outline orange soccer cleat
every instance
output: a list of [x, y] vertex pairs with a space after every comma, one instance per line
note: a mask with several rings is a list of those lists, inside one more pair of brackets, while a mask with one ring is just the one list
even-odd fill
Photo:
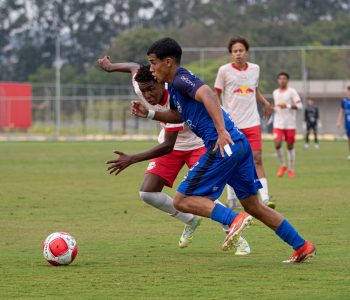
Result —
[[294, 178], [295, 177], [295, 173], [294, 170], [289, 170], [288, 173], [288, 178]]
[[287, 166], [283, 165], [283, 167], [282, 165], [277, 173], [278, 178], [279, 177], [283, 177], [283, 176], [287, 169]]
[[223, 243], [222, 244], [222, 250], [226, 251], [233, 248], [236, 248], [238, 240], [242, 232], [252, 224], [253, 224], [253, 217], [248, 214], [244, 212], [240, 212], [235, 218], [230, 226], [229, 230], [225, 239]]
[[294, 252], [290, 258], [290, 259], [283, 261], [283, 263], [300, 263], [304, 262], [308, 259], [316, 255], [316, 249], [312, 243], [308, 241], [305, 241], [304, 245], [298, 249], [294, 251]]

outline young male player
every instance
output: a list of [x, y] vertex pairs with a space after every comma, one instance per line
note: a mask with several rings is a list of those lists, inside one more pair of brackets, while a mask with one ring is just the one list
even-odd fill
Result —
[[296, 111], [303, 108], [301, 100], [297, 92], [294, 88], [288, 87], [289, 73], [281, 72], [278, 76], [277, 80], [278, 82], [278, 89], [273, 91], [273, 98], [275, 106], [275, 113], [273, 125], [273, 131], [275, 147], [280, 164], [280, 168], [277, 174], [278, 177], [282, 177], [287, 170], [287, 168], [282, 147], [282, 141], [285, 140], [287, 144], [288, 154], [288, 177], [291, 178], [295, 177], [295, 151], [294, 147], [296, 130]]
[[[268, 192], [268, 185], [262, 160], [262, 143], [260, 121], [257, 105], [257, 100], [263, 105], [265, 118], [269, 119], [273, 110], [270, 104], [259, 91], [258, 87], [260, 72], [260, 67], [247, 61], [248, 57], [249, 45], [248, 41], [242, 37], [237, 37], [230, 40], [228, 46], [228, 50], [232, 58], [232, 63], [225, 64], [219, 68], [215, 83], [215, 87], [216, 93], [220, 102], [222, 97], [224, 107], [230, 115], [237, 127], [241, 130], [248, 140], [253, 151], [254, 161], [258, 176], [262, 186], [260, 193], [263, 203], [272, 208], [275, 208], [275, 203], [271, 201]], [[237, 198], [233, 189], [228, 186], [227, 190], [228, 194], [228, 205], [236, 206]]]
[[169, 86], [171, 109], [162, 112], [149, 110], [138, 101], [132, 102], [132, 113], [137, 116], [165, 122], [180, 123], [184, 121], [198, 137], [202, 138], [207, 149], [206, 152], [190, 170], [181, 183], [174, 198], [174, 207], [181, 211], [210, 218], [224, 225], [230, 225], [230, 230], [222, 245], [223, 251], [235, 246], [238, 237], [252, 222], [252, 216], [245, 212], [236, 213], [229, 208], [211, 201], [219, 197], [227, 183], [233, 187], [245, 210], [275, 231], [277, 235], [296, 250], [287, 262], [289, 263], [302, 262], [315, 254], [316, 250], [312, 243], [304, 240], [290, 224], [276, 211], [266, 206], [259, 201], [257, 194], [261, 186], [255, 170], [252, 151], [246, 138], [222, 108], [212, 90], [193, 74], [180, 66], [182, 50], [178, 43], [170, 38], [164, 38], [152, 44], [147, 53], [153, 75], [162, 83], [168, 82]]
[[[114, 152], [120, 156], [117, 161], [110, 161], [119, 167], [117, 174], [129, 165], [146, 160], [150, 160], [144, 179], [139, 192], [141, 199], [146, 203], [156, 208], [165, 212], [186, 224], [179, 241], [179, 248], [185, 248], [192, 241], [195, 230], [200, 224], [202, 219], [192, 214], [184, 213], [177, 210], [174, 207], [172, 198], [162, 191], [165, 186], [172, 187], [175, 180], [180, 170], [185, 164], [191, 168], [205, 152], [205, 148], [201, 139], [196, 136], [186, 127], [182, 124], [161, 123], [162, 129], [158, 138], [160, 144], [147, 151], [132, 155], [127, 155], [118, 151]], [[109, 57], [106, 56], [98, 60], [99, 67], [108, 72], [126, 72], [132, 74], [132, 80], [135, 91], [140, 99], [148, 108], [161, 111], [169, 108], [169, 93], [163, 84], [156, 81], [149, 69], [149, 66], [141, 66], [135, 63], [111, 63]], [[116, 171], [112, 168], [108, 168], [111, 174]]]
[[317, 128], [319, 117], [319, 113], [318, 109], [319, 108], [314, 105], [314, 101], [312, 99], [308, 99], [307, 104], [307, 106], [305, 110], [304, 120], [306, 124], [305, 146], [305, 149], [309, 149], [309, 139], [310, 131], [312, 131], [314, 135], [314, 147], [315, 149], [319, 149], [317, 133]]
[[[168, 213], [186, 224], [182, 235], [179, 241], [180, 248], [187, 247], [192, 240], [195, 229], [200, 223], [201, 219], [191, 214], [186, 214], [175, 210], [173, 206], [172, 199], [166, 194], [161, 192], [165, 185], [172, 187], [177, 175], [185, 163], [190, 169], [206, 151], [202, 140], [197, 137], [190, 129], [181, 124], [160, 123], [163, 128], [159, 136], [159, 141], [160, 145], [142, 153], [131, 155], [127, 155], [118, 151], [114, 152], [119, 155], [119, 159], [107, 162], [113, 165], [109, 169], [110, 173], [119, 172], [127, 167], [131, 164], [146, 160], [151, 159], [149, 166], [139, 193], [141, 198], [147, 203], [155, 207]], [[109, 57], [105, 56], [97, 61], [102, 69], [108, 72], [127, 72], [132, 74], [134, 90], [143, 103], [149, 108], [161, 111], [169, 108], [169, 94], [165, 85], [157, 82], [150, 71], [149, 66], [140, 66], [135, 63], [111, 63]], [[246, 240], [242, 237], [240, 237], [237, 249], [235, 255], [245, 255], [250, 253], [250, 248]]]
[[337, 123], [337, 127], [340, 128], [341, 126], [342, 121], [344, 118], [344, 127], [348, 140], [348, 144], [349, 154], [348, 159], [350, 162], [350, 86], [348, 86], [347, 89], [347, 97], [343, 98], [342, 102], [341, 103], [341, 107], [339, 111]]

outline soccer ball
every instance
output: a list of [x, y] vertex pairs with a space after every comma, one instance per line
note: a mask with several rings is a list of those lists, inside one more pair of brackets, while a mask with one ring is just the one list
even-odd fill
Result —
[[76, 257], [78, 250], [77, 244], [75, 239], [69, 234], [64, 232], [56, 232], [49, 235], [45, 240], [42, 246], [42, 249], [44, 257], [50, 264], [56, 266], [65, 265], [69, 265]]

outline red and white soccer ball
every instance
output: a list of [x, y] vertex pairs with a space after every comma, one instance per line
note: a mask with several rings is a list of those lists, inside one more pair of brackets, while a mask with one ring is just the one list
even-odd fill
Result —
[[52, 265], [57, 266], [64, 265], [68, 265], [73, 262], [77, 255], [78, 249], [76, 240], [69, 234], [64, 232], [56, 232], [49, 235], [45, 240], [42, 246], [43, 255], [48, 262]]

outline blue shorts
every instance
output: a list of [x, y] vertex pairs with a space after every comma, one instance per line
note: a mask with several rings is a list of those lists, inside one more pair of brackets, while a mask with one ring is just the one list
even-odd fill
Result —
[[350, 126], [346, 126], [345, 129], [346, 134], [349, 139], [350, 137]]
[[238, 199], [244, 199], [252, 195], [256, 195], [258, 191], [262, 186], [258, 178], [255, 168], [253, 156], [251, 148], [246, 138], [243, 138], [235, 142], [235, 145], [231, 145], [232, 155], [230, 156], [226, 155], [222, 157], [219, 150], [213, 152], [211, 147], [188, 172], [179, 186], [177, 191], [185, 195], [193, 195], [209, 197], [214, 200], [219, 198], [226, 184], [228, 184], [234, 189]]

